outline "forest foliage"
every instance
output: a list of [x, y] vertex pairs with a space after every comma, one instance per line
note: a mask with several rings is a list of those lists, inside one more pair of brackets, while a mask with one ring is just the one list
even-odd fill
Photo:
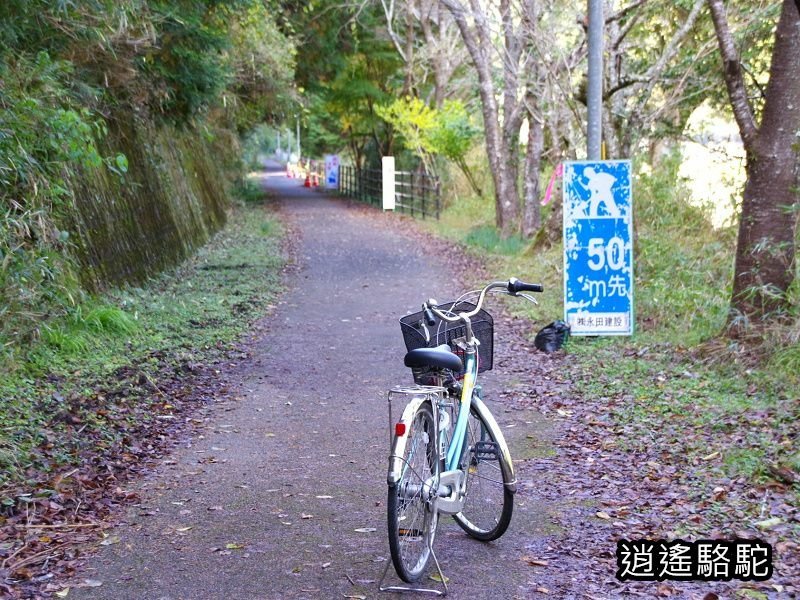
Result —
[[276, 7], [256, 0], [91, 0], [84, 2], [37, 0], [9, 0], [0, 5], [0, 246], [0, 347], [6, 351], [41, 334], [42, 322], [74, 310], [84, 292], [74, 253], [78, 243], [69, 227], [71, 212], [76, 211], [74, 182], [94, 170], [103, 170], [124, 180], [129, 158], [105, 143], [110, 125], [135, 121], [157, 128], [171, 127], [211, 138], [246, 132], [258, 123], [280, 120], [294, 103], [294, 44], [278, 28]]
[[[586, 158], [587, 24], [586, 1], [524, 0], [363, 0], [349, 3], [312, 3], [286, 13], [301, 40], [298, 79], [304, 81], [305, 99], [315, 116], [304, 120], [312, 154], [344, 149], [356, 166], [374, 166], [381, 154], [394, 154], [404, 169], [422, 168], [446, 176], [451, 165], [466, 173], [471, 194], [494, 196], [495, 226], [502, 236], [552, 242], [557, 236], [557, 210], [547, 223], [539, 206], [545, 185], [539, 179], [562, 161]], [[710, 0], [604, 2], [603, 141], [608, 158], [634, 158], [651, 170], [688, 140], [688, 120], [699, 108], [751, 126], [740, 132], [745, 143], [758, 127], [760, 142], [749, 145], [745, 167], [750, 182], [737, 199], [736, 211], [745, 211], [737, 248], [727, 332], [745, 335], [775, 321], [790, 322], [797, 311], [796, 297], [798, 193], [790, 172], [797, 172], [797, 144], [789, 138], [800, 126], [795, 104], [778, 99], [800, 94], [795, 65], [800, 58], [798, 6], [790, 0], [730, 1]], [[432, 145], [433, 118], [450, 103], [465, 107], [467, 132], [475, 127], [482, 133], [467, 152], [462, 148], [454, 155]], [[780, 156], [782, 177], [772, 178], [756, 165], [776, 165]], [[770, 159], [758, 151], [780, 146]], [[346, 142], [336, 147], [329, 143], [337, 134]], [[769, 112], [771, 94], [775, 111]]]

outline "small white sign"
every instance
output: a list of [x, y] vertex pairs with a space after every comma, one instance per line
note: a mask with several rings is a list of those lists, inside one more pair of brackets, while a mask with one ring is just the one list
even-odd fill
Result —
[[394, 157], [382, 157], [382, 205], [384, 210], [395, 210], [395, 161]]
[[329, 154], [324, 156], [325, 168], [325, 184], [328, 189], [338, 189], [339, 183], [339, 171], [340, 161], [338, 155]]

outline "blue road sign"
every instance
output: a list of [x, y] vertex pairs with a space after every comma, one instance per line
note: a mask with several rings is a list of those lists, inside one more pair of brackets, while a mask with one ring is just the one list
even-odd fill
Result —
[[630, 161], [582, 161], [565, 163], [563, 192], [564, 254], [564, 319], [570, 326], [572, 335], [631, 335], [633, 331], [633, 275], [631, 165]]

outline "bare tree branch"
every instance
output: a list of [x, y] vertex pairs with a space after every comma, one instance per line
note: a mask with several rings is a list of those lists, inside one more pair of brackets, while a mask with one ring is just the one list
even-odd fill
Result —
[[641, 13], [637, 12], [625, 25], [619, 32], [616, 38], [612, 41], [610, 45], [613, 50], [616, 52], [621, 44], [639, 20]]
[[644, 77], [648, 82], [643, 93], [639, 96], [638, 107], [643, 107], [649, 99], [658, 80], [661, 76], [669, 63], [678, 51], [680, 44], [695, 24], [703, 5], [704, 0], [696, 0], [690, 13], [680, 28], [674, 34], [667, 44], [658, 60], [647, 71]]
[[610, 23], [614, 21], [622, 20], [628, 13], [640, 7], [648, 2], [650, 0], [638, 0], [627, 6], [621, 9], [615, 13], [609, 16], [605, 20], [606, 24]]
[[735, 118], [737, 122], [743, 142], [746, 148], [752, 148], [758, 134], [758, 130], [749, 101], [738, 54], [728, 24], [726, 11], [722, 0], [707, 0], [723, 60], [725, 81]]
[[396, 50], [403, 61], [407, 63], [409, 61], [409, 57], [405, 51], [402, 42], [398, 33], [394, 31], [393, 27], [395, 10], [395, 0], [380, 0], [380, 2], [385, 14], [387, 26], [387, 31], [391, 40], [394, 45]]

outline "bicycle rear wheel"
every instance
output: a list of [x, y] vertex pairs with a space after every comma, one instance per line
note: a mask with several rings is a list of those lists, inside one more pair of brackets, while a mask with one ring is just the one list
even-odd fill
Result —
[[467, 472], [466, 498], [462, 511], [454, 516], [455, 521], [472, 537], [482, 541], [490, 541], [501, 537], [509, 526], [513, 510], [513, 491], [509, 488], [514, 480], [513, 470], [503, 436], [493, 418], [484, 416], [473, 404], [470, 410], [465, 448], [461, 463]]
[[388, 534], [391, 555], [396, 572], [401, 579], [409, 583], [416, 581], [424, 574], [429, 561], [438, 520], [435, 503], [439, 471], [439, 464], [433, 412], [429, 402], [424, 402], [417, 409], [405, 434], [407, 438], [404, 448], [400, 454], [402, 464], [401, 475], [397, 482], [388, 488]]

